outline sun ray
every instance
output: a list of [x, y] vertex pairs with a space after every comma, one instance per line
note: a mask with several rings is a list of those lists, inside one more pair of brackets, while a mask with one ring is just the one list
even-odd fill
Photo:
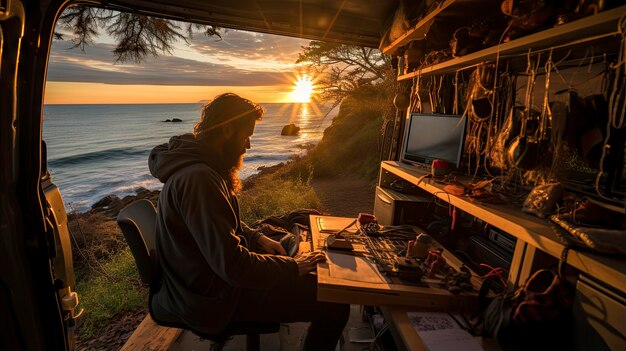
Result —
[[291, 101], [298, 103], [309, 103], [314, 92], [314, 83], [308, 75], [303, 75], [298, 77], [294, 83], [294, 87], [291, 93]]

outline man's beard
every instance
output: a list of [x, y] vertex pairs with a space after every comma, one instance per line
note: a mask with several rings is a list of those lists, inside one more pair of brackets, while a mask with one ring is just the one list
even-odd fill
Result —
[[240, 179], [238, 173], [241, 168], [243, 164], [243, 153], [238, 158], [235, 164], [230, 167], [228, 172], [229, 176], [230, 187], [233, 194], [238, 194], [242, 188], [242, 184]]
[[223, 159], [225, 168], [228, 174], [228, 179], [229, 185], [233, 194], [237, 194], [241, 191], [242, 185], [238, 173], [241, 168], [243, 164], [243, 158], [244, 154], [231, 142], [226, 145], [224, 157]]

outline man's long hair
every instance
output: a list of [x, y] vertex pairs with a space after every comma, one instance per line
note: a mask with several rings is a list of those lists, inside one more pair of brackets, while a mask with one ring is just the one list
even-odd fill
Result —
[[240, 124], [252, 118], [257, 121], [261, 119], [264, 113], [264, 109], [259, 105], [247, 99], [241, 97], [233, 93], [224, 93], [216, 97], [211, 101], [204, 105], [201, 110], [201, 117], [194, 127], [194, 134], [198, 139], [210, 134], [214, 134], [219, 137], [220, 131], [220, 127], [230, 123]]
[[[247, 99], [241, 97], [233, 93], [226, 93], [218, 96], [202, 107], [199, 121], [195, 124], [193, 133], [197, 140], [205, 140], [208, 138], [223, 138], [222, 126], [233, 123], [235, 127], [243, 127], [248, 122], [261, 120], [264, 113], [263, 107]], [[241, 190], [241, 182], [238, 175], [238, 172], [242, 165], [240, 156], [237, 160], [228, 159], [227, 155], [221, 155], [224, 169], [221, 170], [227, 178], [231, 191], [235, 194]]]

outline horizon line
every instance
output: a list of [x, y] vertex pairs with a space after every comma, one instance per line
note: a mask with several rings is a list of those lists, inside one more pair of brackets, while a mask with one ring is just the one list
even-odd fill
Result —
[[[169, 104], [204, 104], [210, 101], [199, 101], [197, 102], [156, 102], [158, 103], [150, 102], [137, 102], [129, 103], [125, 102], [103, 103], [45, 103], [44, 101], [44, 105], [140, 105], [144, 104], [148, 105]], [[311, 104], [311, 102], [268, 102], [258, 101], [254, 103], [263, 104]]]

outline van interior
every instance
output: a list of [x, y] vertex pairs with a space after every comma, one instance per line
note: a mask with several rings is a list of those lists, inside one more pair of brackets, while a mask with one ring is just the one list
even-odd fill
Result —
[[[0, 0], [0, 229], [0, 348], [6, 350], [75, 350], [75, 327], [80, 315], [79, 293], [76, 289], [67, 211], [61, 193], [47, 171], [47, 156], [42, 134], [45, 83], [55, 25], [64, 10], [76, 4], [206, 25], [377, 49], [389, 57], [395, 77], [394, 118], [390, 132], [390, 146], [379, 164], [372, 217], [359, 217], [361, 237], [348, 243], [339, 235], [332, 237], [339, 251], [367, 247], [383, 284], [369, 282], [349, 283], [332, 275], [332, 269], [318, 268], [318, 299], [360, 305], [379, 312], [386, 322], [386, 328], [370, 320], [374, 332], [388, 335], [376, 347], [385, 350], [436, 350], [418, 329], [415, 315], [424, 312], [465, 312], [475, 317], [498, 306], [513, 309], [503, 314], [508, 320], [482, 320], [483, 332], [472, 336], [485, 350], [556, 349], [589, 350], [626, 350], [626, 134], [626, 5], [616, 0], [493, 1], [489, 0], [340, 0], [269, 0], [165, 1], [123, 0], [63, 1]], [[401, 250], [374, 242], [382, 229], [406, 225], [420, 228]], [[177, 336], [157, 324], [131, 340], [126, 349], [142, 349], [152, 336], [161, 335], [165, 345]], [[348, 223], [313, 217], [309, 234], [323, 243], [329, 229], [341, 232]], [[435, 267], [444, 259], [459, 270], [433, 281]], [[441, 251], [420, 251], [420, 245], [432, 245], [433, 239]], [[473, 281], [458, 282], [464, 271]], [[550, 274], [547, 285], [542, 274]]]

